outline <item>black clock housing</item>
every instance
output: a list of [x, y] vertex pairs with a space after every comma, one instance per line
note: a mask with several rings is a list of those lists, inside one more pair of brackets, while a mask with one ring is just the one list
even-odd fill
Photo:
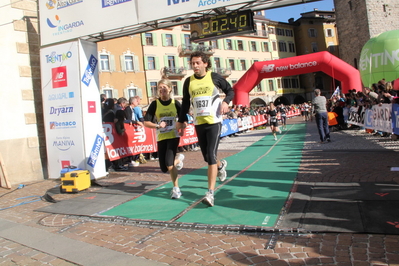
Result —
[[223, 38], [229, 36], [255, 32], [254, 22], [253, 17], [253, 12], [250, 10], [245, 10], [243, 11], [237, 11], [203, 19], [202, 19], [191, 24], [190, 23], [191, 31], [190, 41], [195, 42], [201, 42], [214, 39]]

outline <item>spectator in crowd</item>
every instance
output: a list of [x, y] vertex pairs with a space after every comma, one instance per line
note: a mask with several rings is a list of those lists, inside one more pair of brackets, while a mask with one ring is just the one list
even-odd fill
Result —
[[[105, 100], [104, 107], [104, 111], [102, 121], [104, 122], [113, 123], [117, 122], [114, 111], [114, 99], [109, 98]], [[111, 169], [111, 164], [115, 171], [127, 171], [128, 169], [127, 167], [123, 166], [122, 159], [115, 160], [111, 162], [110, 161], [106, 152], [106, 163], [106, 167], [107, 171]]]
[[[133, 97], [136, 100], [132, 102], [135, 104], [133, 105], [135, 105], [133, 109], [135, 116], [139, 125], [144, 126], [144, 120], [143, 111], [141, 107], [139, 106], [140, 104], [141, 99], [140, 96], [137, 95]], [[148, 154], [143, 154], [141, 153], [137, 156], [139, 156], [138, 161], [142, 164], [146, 163], [146, 157], [149, 158], [151, 157], [151, 154], [147, 153]]]
[[104, 108], [105, 100], [107, 99], [106, 94], [100, 94], [100, 98], [101, 108], [102, 113], [104, 112]]
[[330, 134], [328, 122], [327, 109], [326, 104], [327, 106], [327, 101], [325, 97], [321, 96], [321, 92], [319, 88], [314, 90], [315, 97], [312, 102], [313, 109], [311, 113], [315, 113], [315, 118], [317, 126], [320, 139], [320, 143], [330, 142]]
[[127, 105], [127, 101], [128, 102], [126, 98], [122, 97], [120, 97], [117, 101], [117, 102], [114, 107], [115, 114], [117, 110], [124, 110]]
[[[135, 132], [137, 129], [137, 127], [141, 127], [145, 125], [140, 121], [138, 119], [134, 110], [135, 107], [138, 106], [138, 102], [136, 97], [130, 97], [129, 100], [129, 105], [124, 109], [125, 113], [126, 119], [125, 123], [128, 123], [130, 126], [135, 128]], [[134, 155], [129, 158], [130, 160], [129, 166], [132, 167], [138, 166], [140, 162], [141, 157], [140, 154], [136, 154], [138, 155]]]

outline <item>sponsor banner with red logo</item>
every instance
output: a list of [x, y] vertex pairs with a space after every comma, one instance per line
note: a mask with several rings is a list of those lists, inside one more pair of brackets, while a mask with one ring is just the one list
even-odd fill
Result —
[[[142, 153], [149, 153], [156, 152], [157, 150], [156, 130], [149, 128], [125, 124], [125, 133], [122, 135], [118, 134], [113, 123], [103, 123], [104, 139], [108, 156], [111, 161]], [[179, 147], [199, 142], [198, 141], [194, 125], [190, 124], [186, 127], [184, 135], [180, 139]]]
[[256, 116], [251, 116], [253, 125], [255, 127], [257, 127], [267, 123], [267, 118], [266, 120], [265, 115], [254, 115]]
[[239, 131], [245, 131], [253, 127], [252, 117], [251, 116], [248, 116], [240, 118], [237, 119]]
[[125, 131], [123, 135], [118, 134], [115, 128], [114, 123], [103, 123], [104, 138], [106, 149], [108, 156], [111, 161], [130, 156], [142, 153], [151, 153], [157, 151], [157, 146], [155, 130], [148, 128], [144, 127], [125, 124]]
[[298, 109], [294, 109], [296, 110], [291, 110], [287, 112], [286, 117], [288, 118], [296, 116], [299, 116], [300, 114], [300, 110]]
[[179, 146], [183, 146], [193, 144], [198, 142], [198, 138], [196, 134], [195, 126], [192, 124], [188, 124], [184, 131], [184, 137], [183, 135], [180, 139]]
[[[113, 123], [103, 123], [104, 139], [106, 150], [111, 161], [130, 156], [142, 153], [149, 153], [156, 152], [157, 150], [156, 130], [144, 127], [131, 126], [125, 123], [125, 134], [119, 135], [116, 131]], [[238, 131], [244, 131], [267, 123], [267, 120], [264, 115], [258, 115], [254, 116], [249, 116], [241, 118], [228, 120], [231, 122], [235, 120], [238, 125]], [[198, 138], [196, 134], [195, 126], [192, 124], [188, 124], [184, 132], [184, 136], [180, 137], [179, 146], [183, 146], [193, 144], [198, 142]], [[292, 112], [293, 117], [295, 113], [299, 114], [299, 112]]]

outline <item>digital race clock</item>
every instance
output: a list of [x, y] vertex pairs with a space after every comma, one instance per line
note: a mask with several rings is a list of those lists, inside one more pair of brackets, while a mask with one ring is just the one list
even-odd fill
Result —
[[229, 36], [242, 34], [255, 32], [253, 17], [253, 12], [250, 10], [246, 10], [244, 11], [237, 11], [203, 19], [200, 20], [191, 24], [191, 34], [190, 41], [195, 42], [200, 42], [218, 38], [223, 38]]

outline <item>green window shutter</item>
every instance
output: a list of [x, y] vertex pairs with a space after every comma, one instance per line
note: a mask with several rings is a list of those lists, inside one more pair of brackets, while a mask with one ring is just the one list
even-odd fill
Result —
[[188, 66], [188, 59], [189, 58], [185, 57], [183, 59], [183, 64], [184, 68], [186, 68], [187, 70]]
[[221, 68], [225, 68], [225, 60], [221, 58], [219, 58], [220, 62], [220, 66]]
[[183, 94], [182, 89], [182, 82], [181, 81], [177, 81], [178, 92], [180, 96], [181, 95]]
[[133, 56], [134, 64], [134, 66], [133, 67], [135, 72], [139, 71], [140, 69], [139, 63], [139, 59], [138, 56]]
[[177, 47], [177, 39], [175, 34], [172, 34], [172, 39], [174, 48], [175, 47]]
[[141, 33], [141, 41], [143, 46], [147, 45], [146, 44], [146, 37], [145, 33]]
[[247, 71], [251, 66], [252, 65], [250, 60], [246, 60], [246, 65]]
[[115, 62], [115, 58], [114, 55], [109, 55], [109, 63], [110, 71], [113, 72], [116, 70]]
[[238, 49], [238, 41], [236, 40], [232, 40], [232, 46], [233, 50], [237, 51]]
[[151, 95], [151, 87], [150, 82], [147, 81], [146, 83], [146, 87], [147, 95]]
[[157, 34], [155, 33], [150, 33], [152, 34], [153, 42], [154, 46], [157, 46], [157, 42], [158, 44], [157, 39]]
[[148, 70], [148, 58], [146, 55], [144, 58], [144, 70]]
[[244, 51], [247, 51], [247, 42], [243, 41], [243, 47]]
[[223, 40], [224, 44], [224, 50], [227, 50], [228, 46], [227, 43], [227, 39], [225, 39]]
[[178, 56], [174, 56], [174, 59], [176, 68], [179, 68], [180, 66], [180, 61]]
[[159, 58], [157, 57], [155, 57], [155, 70], [159, 70], [160, 69]]
[[168, 56], [165, 55], [163, 56], [164, 60], [164, 66], [167, 67], [169, 66], [168, 61]]
[[166, 37], [164, 33], [161, 34], [162, 40], [162, 46], [166, 46]]
[[121, 55], [120, 57], [121, 71], [125, 72], [126, 70], [125, 60], [124, 55]]

